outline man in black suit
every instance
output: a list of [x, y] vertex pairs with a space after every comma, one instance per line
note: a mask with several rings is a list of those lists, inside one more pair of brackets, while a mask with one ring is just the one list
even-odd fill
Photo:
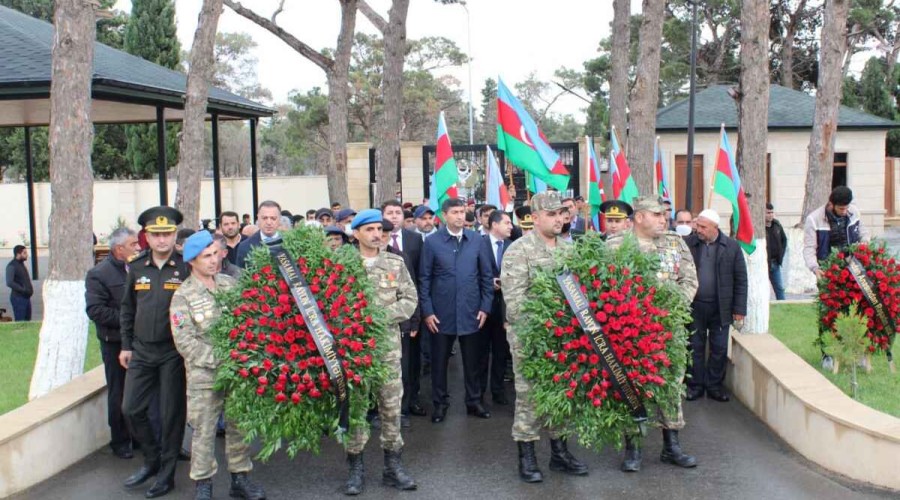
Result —
[[[404, 390], [401, 406], [401, 416], [425, 416], [426, 412], [419, 402], [420, 380], [422, 369], [421, 336], [417, 322], [405, 322], [401, 324], [402, 344], [402, 369]], [[404, 216], [404, 211], [400, 202], [396, 200], [388, 200], [382, 204], [381, 208], [384, 220], [389, 221], [392, 226], [392, 231], [386, 236], [388, 245], [394, 252], [404, 255], [407, 266], [413, 281], [417, 283], [417, 275], [423, 244], [422, 236], [416, 232], [403, 228]], [[418, 309], [414, 316], [419, 314]]]
[[571, 217], [570, 222], [570, 235], [574, 238], [584, 235], [586, 231], [586, 220], [583, 214], [578, 210], [575, 199], [571, 198], [566, 198], [562, 200], [562, 204], [567, 208]]
[[494, 286], [494, 297], [491, 312], [482, 330], [482, 335], [486, 344], [482, 352], [482, 395], [487, 391], [489, 378], [493, 403], [500, 405], [509, 405], [504, 386], [504, 378], [507, 362], [510, 358], [510, 350], [504, 325], [505, 309], [500, 280], [500, 276], [503, 254], [512, 242], [509, 238], [512, 231], [512, 223], [510, 215], [497, 209], [489, 215], [485, 228], [488, 232], [483, 238], [483, 245], [489, 248], [493, 257], [492, 266]]
[[243, 269], [246, 265], [246, 261], [253, 247], [272, 241], [276, 240], [281, 237], [278, 232], [281, 216], [281, 207], [276, 201], [267, 200], [260, 203], [257, 213], [257, 223], [259, 227], [259, 231], [240, 243], [237, 250], [237, 260], [236, 265]]
[[[687, 400], [691, 401], [702, 397], [705, 391], [710, 399], [726, 403], [730, 398], [724, 388], [729, 330], [734, 322], [742, 323], [747, 311], [748, 278], [742, 249], [735, 240], [722, 233], [719, 228], [720, 217], [714, 210], [708, 209], [699, 214], [696, 221], [696, 233], [687, 237], [685, 241], [691, 252], [696, 266], [699, 286], [692, 304], [692, 324], [690, 342], [692, 355], [691, 376], [688, 380]], [[710, 356], [706, 357], [707, 343]]]

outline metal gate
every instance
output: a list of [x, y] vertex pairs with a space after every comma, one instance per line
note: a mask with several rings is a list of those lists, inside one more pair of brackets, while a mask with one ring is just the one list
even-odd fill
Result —
[[[460, 181], [457, 185], [460, 197], [467, 199], [473, 198], [477, 204], [485, 203], [485, 171], [487, 167], [487, 144], [477, 144], [475, 145], [453, 145], [453, 152], [459, 174]], [[560, 155], [562, 163], [566, 166], [570, 174], [569, 188], [563, 195], [568, 196], [578, 196], [580, 192], [580, 154], [578, 142], [567, 142], [565, 143], [550, 143], [551, 147]], [[495, 143], [490, 146], [496, 157], [506, 185], [510, 185], [510, 175], [515, 193], [514, 200], [516, 206], [522, 205], [528, 197], [525, 172], [507, 162], [504, 152], [499, 150]], [[434, 169], [436, 145], [423, 146], [423, 184], [426, 197], [430, 191], [430, 182]]]

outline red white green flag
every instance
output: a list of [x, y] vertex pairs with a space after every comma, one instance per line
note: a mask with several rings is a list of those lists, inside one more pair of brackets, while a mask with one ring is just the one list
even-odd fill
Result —
[[615, 129], [613, 126], [610, 133], [611, 146], [610, 153], [610, 167], [612, 180], [613, 198], [631, 204], [634, 197], [639, 195], [638, 189], [627, 162], [624, 151], [621, 150]]
[[561, 192], [565, 192], [569, 186], [570, 174], [557, 153], [550, 146], [546, 138], [539, 130], [536, 124], [518, 100], [500, 78], [498, 82], [498, 113], [497, 140], [498, 148], [504, 151], [508, 160], [521, 169], [529, 173], [536, 179]]
[[450, 140], [445, 122], [444, 113], [440, 112], [437, 133], [436, 153], [433, 179], [434, 187], [431, 195], [432, 203], [436, 205], [436, 214], [446, 199], [459, 197], [456, 185], [458, 181], [458, 171], [453, 154]]
[[730, 202], [733, 210], [732, 217], [732, 226], [735, 230], [735, 238], [746, 253], [752, 254], [756, 248], [749, 205], [741, 184], [741, 180], [735, 164], [725, 129], [723, 124], [721, 131], [721, 137], [716, 159], [716, 169], [713, 182], [713, 192], [722, 196]]
[[598, 162], [593, 144], [593, 138], [586, 135], [587, 153], [587, 166], [589, 174], [588, 195], [588, 201], [591, 208], [591, 218], [594, 229], [598, 231], [602, 230], [601, 226], [600, 205], [606, 200], [599, 162]]

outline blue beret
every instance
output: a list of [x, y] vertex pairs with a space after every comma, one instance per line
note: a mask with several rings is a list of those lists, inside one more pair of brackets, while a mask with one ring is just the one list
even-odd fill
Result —
[[367, 209], [358, 213], [351, 223], [351, 229], [356, 229], [364, 225], [374, 223], [380, 223], [383, 221], [382, 212], [377, 209]]
[[419, 218], [423, 217], [426, 213], [430, 213], [434, 216], [434, 211], [430, 209], [427, 205], [423, 205], [418, 207], [415, 211], [414, 216], [415, 218]]
[[183, 246], [183, 258], [185, 262], [190, 262], [195, 258], [205, 249], [213, 243], [213, 237], [207, 230], [202, 230], [195, 233], [186, 239]]
[[348, 208], [349, 209], [343, 209], [338, 212], [337, 213], [334, 218], [337, 222], [353, 216], [357, 215], [357, 212], [353, 210]]

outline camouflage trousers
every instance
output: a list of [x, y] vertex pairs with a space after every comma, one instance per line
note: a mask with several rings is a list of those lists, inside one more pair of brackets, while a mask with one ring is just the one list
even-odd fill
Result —
[[[526, 379], [522, 372], [522, 364], [524, 360], [521, 342], [516, 334], [516, 328], [512, 327], [507, 330], [507, 337], [512, 357], [516, 395], [514, 418], [512, 429], [512, 436], [515, 441], [522, 442], [536, 441], [540, 439], [540, 431], [544, 424], [537, 418], [535, 407], [530, 395], [532, 388], [531, 382]], [[560, 429], [548, 428], [551, 439], [557, 439], [560, 435]]]
[[[391, 341], [388, 352], [383, 361], [389, 372], [387, 380], [384, 384], [375, 389], [381, 424], [381, 434], [380, 439], [382, 449], [393, 451], [401, 451], [404, 443], [401, 434], [401, 404], [403, 393], [403, 387], [401, 371], [401, 354], [402, 350], [399, 330], [395, 326], [396, 334], [390, 336]], [[354, 427], [349, 430], [345, 446], [347, 453], [358, 454], [363, 451], [368, 441], [370, 432], [369, 425]]]
[[[224, 407], [224, 392], [211, 389], [188, 387], [187, 409], [188, 421], [193, 430], [190, 478], [195, 481], [210, 478], [217, 473], [217, 465], [215, 454], [217, 420]], [[230, 473], [249, 472], [253, 467], [250, 457], [250, 445], [245, 443], [243, 434], [226, 418], [226, 433], [225, 440], [228, 469]]]
[[[648, 412], [648, 421], [646, 425], [666, 430], [682, 430], [686, 425], [683, 414], [683, 401], [679, 395], [677, 404], [673, 410], [666, 412], [661, 406], [657, 406], [654, 412]], [[633, 436], [640, 434], [640, 429], [636, 425], [632, 430], [626, 431], [626, 435]], [[680, 372], [675, 380], [683, 380], [685, 374]]]

